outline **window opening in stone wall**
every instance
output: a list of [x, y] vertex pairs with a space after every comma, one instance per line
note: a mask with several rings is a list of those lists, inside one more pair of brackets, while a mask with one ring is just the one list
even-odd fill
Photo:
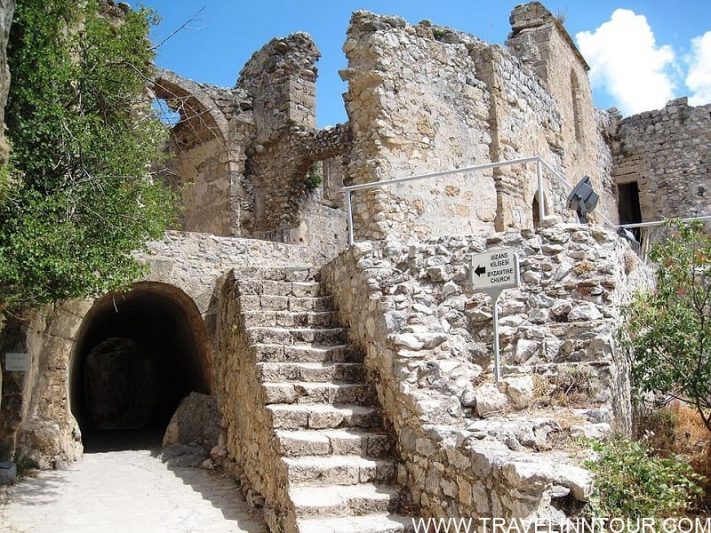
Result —
[[165, 98], [154, 98], [152, 102], [152, 109], [160, 121], [169, 128], [172, 128], [178, 124], [181, 120], [181, 115], [179, 111], [172, 108]]
[[571, 70], [571, 93], [573, 117], [573, 121], [576, 140], [581, 143], [583, 139], [582, 108], [582, 98], [580, 85], [576, 73]]
[[[635, 181], [630, 183], [618, 184], [618, 207], [620, 224], [633, 224], [642, 222], [641, 209], [638, 182]], [[637, 240], [640, 241], [640, 229], [636, 228], [631, 230]]]

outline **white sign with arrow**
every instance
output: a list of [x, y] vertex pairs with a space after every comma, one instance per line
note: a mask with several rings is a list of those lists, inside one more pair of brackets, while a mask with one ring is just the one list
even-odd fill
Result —
[[503, 289], [519, 287], [520, 279], [518, 257], [512, 248], [493, 250], [472, 256], [470, 272], [470, 279], [472, 287], [475, 291], [486, 292], [492, 299], [494, 334], [494, 367], [495, 379], [498, 383], [501, 379], [498, 312], [498, 299]]
[[520, 285], [518, 259], [514, 249], [504, 249], [494, 250], [472, 256], [471, 273], [471, 280], [472, 288], [477, 291], [484, 291], [491, 294], [500, 293], [502, 289], [518, 287]]

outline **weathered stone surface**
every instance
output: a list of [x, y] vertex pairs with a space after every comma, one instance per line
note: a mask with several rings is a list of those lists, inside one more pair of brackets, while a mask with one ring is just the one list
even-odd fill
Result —
[[[360, 245], [340, 255], [323, 269], [322, 277], [333, 294], [338, 314], [351, 328], [351, 335], [366, 352], [365, 364], [371, 374], [379, 376], [375, 384], [378, 397], [398, 439], [403, 466], [398, 476], [425, 513], [461, 516], [546, 517], [557, 520], [565, 517], [549, 501], [567, 494], [582, 502], [590, 496], [590, 475], [560, 448], [569, 433], [600, 435], [613, 424], [621, 430], [629, 429], [629, 385], [617, 378], [626, 372], [612, 336], [619, 322], [621, 307], [635, 289], [650, 283], [650, 271], [637, 260], [630, 262], [628, 244], [600, 228], [560, 223], [534, 233], [526, 231], [463, 237], [446, 237], [404, 245], [397, 241]], [[504, 245], [516, 247], [522, 271], [537, 274], [523, 277], [522, 287], [504, 292], [500, 300], [501, 341], [503, 381], [498, 387], [493, 384], [491, 314], [488, 298], [471, 293], [465, 282], [469, 255]], [[443, 337], [439, 343], [426, 347], [427, 332]], [[387, 320], [388, 313], [402, 312], [404, 321]], [[586, 393], [567, 398], [576, 387]], [[461, 290], [444, 289], [453, 281]], [[579, 408], [564, 407], [565, 402], [575, 402]], [[552, 405], [559, 394], [562, 405]]]
[[[184, 228], [213, 234], [170, 233], [136, 255], [151, 267], [144, 281], [167, 284], [202, 314], [215, 371], [211, 385], [220, 407], [221, 429], [218, 441], [191, 422], [203, 420], [204, 399], [188, 399], [166, 433], [166, 460], [213, 467], [213, 461], [242, 483], [247, 500], [263, 508], [272, 529], [402, 530], [399, 516], [381, 520], [359, 515], [392, 512], [399, 499], [394, 480], [406, 488], [425, 515], [562, 518], [550, 501], [568, 495], [582, 502], [590, 496], [590, 477], [564, 451], [552, 450], [570, 435], [600, 436], [629, 427], [628, 383], [614, 334], [620, 319], [620, 306], [635, 288], [647, 285], [649, 273], [621, 240], [601, 227], [562, 223], [572, 216], [563, 206], [567, 191], [547, 174], [543, 192], [548, 215], [539, 221], [537, 184], [533, 165], [493, 170], [353, 194], [356, 236], [386, 240], [357, 244], [320, 269], [344, 244], [346, 233], [343, 206], [335, 190], [344, 183], [380, 182], [401, 176], [539, 154], [570, 179], [589, 174], [602, 198], [599, 211], [616, 218], [611, 156], [605, 141], [612, 141], [620, 181], [636, 173], [648, 173], [650, 199], [671, 158], [705, 135], [709, 110], [672, 102], [665, 110], [620, 122], [593, 110], [585, 63], [562, 26], [540, 3], [515, 8], [507, 50], [427, 22], [409, 26], [402, 18], [355, 12], [345, 42], [348, 123], [324, 130], [315, 129], [316, 46], [305, 33], [273, 40], [251, 58], [232, 90], [198, 84], [161, 70], [154, 93], [183, 111], [173, 134], [173, 183], [183, 185]], [[76, 339], [93, 302], [66, 302], [33, 318], [26, 337], [3, 340], [3, 348], [30, 352], [33, 367], [26, 377], [4, 374], [0, 439], [45, 468], [59, 467], [81, 454], [81, 435], [70, 410], [68, 375]], [[468, 287], [470, 255], [503, 246], [515, 248], [521, 260], [523, 286], [506, 292], [499, 303], [503, 383], [493, 385], [491, 302]], [[677, 211], [686, 199], [701, 213], [706, 191], [682, 188], [674, 176], [665, 187]], [[324, 191], [307, 192], [305, 178], [311, 164], [323, 160]], [[654, 146], [679, 128], [684, 142]], [[682, 160], [670, 176], [692, 165]], [[383, 430], [384, 417], [398, 445]], [[217, 234], [299, 243], [294, 245]], [[694, 147], [689, 158], [705, 159]]]
[[506, 407], [508, 403], [506, 395], [499, 391], [497, 387], [491, 384], [487, 384], [477, 388], [475, 394], [475, 401], [476, 411], [479, 416], [484, 417], [501, 413]]
[[0, 0], [0, 164], [6, 164], [9, 158], [10, 153], [8, 144], [5, 138], [4, 124], [5, 106], [10, 86], [10, 78], [11, 74], [7, 62], [7, 46], [10, 30], [15, 8], [15, 0]]
[[[319, 301], [332, 307], [332, 300], [314, 279], [318, 275], [316, 269], [306, 269], [297, 283], [290, 280], [299, 269], [237, 269], [227, 282], [220, 315], [223, 327], [217, 362], [217, 382], [223, 398], [244, 398], [220, 404], [225, 435], [225, 451], [222, 464], [239, 463], [239, 477], [247, 497], [266, 506], [268, 523], [276, 530], [292, 532], [303, 531], [304, 520], [323, 520], [344, 531], [356, 518], [366, 521], [383, 512], [398, 510], [398, 490], [393, 485], [396, 472], [389, 435], [382, 431], [382, 422], [357, 349], [342, 346], [347, 342], [347, 330], [341, 327], [334, 311], [303, 313], [302, 308], [313, 308]], [[421, 346], [432, 346], [439, 342], [437, 336], [419, 332]], [[320, 316], [318, 327], [304, 329], [302, 317]], [[261, 302], [270, 295], [280, 295], [266, 307], [246, 298], [255, 297]], [[275, 356], [273, 349], [263, 350], [266, 346], [279, 346], [283, 355]], [[342, 361], [338, 352], [351, 353], [346, 363]], [[280, 321], [280, 326], [252, 326]]]
[[527, 376], [508, 377], [504, 379], [504, 386], [506, 394], [516, 409], [523, 409], [531, 406], [534, 396], [534, 378], [530, 375], [525, 375]]
[[84, 373], [86, 406], [92, 427], [97, 430], [130, 429], [140, 429], [146, 427], [154, 414], [154, 410], [158, 404], [157, 391], [151, 388], [158, 367], [151, 353], [130, 339], [124, 338], [112, 338], [101, 342], [87, 356]]
[[[694, 107], [689, 105], [686, 97], [670, 101], [663, 108], [624, 118], [613, 111], [609, 125], [615, 164], [613, 174], [616, 183], [621, 187], [629, 185], [638, 187], [642, 221], [650, 221], [672, 218], [711, 214], [711, 155], [706, 148], [711, 142], [711, 104]], [[634, 222], [630, 203], [619, 206], [626, 223]], [[661, 234], [661, 230], [657, 229], [645, 234], [653, 240]]]
[[17, 469], [15, 463], [11, 462], [0, 462], [0, 485], [9, 485], [14, 484], [17, 478]]
[[184, 398], [181, 402], [166, 428], [162, 443], [164, 447], [175, 444], [197, 444], [203, 446], [208, 452], [217, 444], [220, 431], [220, 418], [216, 398], [209, 395], [193, 392]]

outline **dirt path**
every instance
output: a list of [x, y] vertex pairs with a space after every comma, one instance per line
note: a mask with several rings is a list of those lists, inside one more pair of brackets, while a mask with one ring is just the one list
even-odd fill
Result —
[[232, 480], [209, 471], [195, 468], [168, 467], [146, 450], [86, 454], [82, 461], [65, 471], [40, 472], [35, 478], [27, 478], [17, 485], [8, 489], [6, 503], [0, 506], [0, 531], [16, 533], [63, 533], [135, 533], [188, 533], [267, 532], [260, 520], [250, 516], [249, 509]]

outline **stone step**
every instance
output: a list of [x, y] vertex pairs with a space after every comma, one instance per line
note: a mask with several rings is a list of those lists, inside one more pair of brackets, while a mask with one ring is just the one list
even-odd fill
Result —
[[334, 486], [300, 486], [290, 487], [289, 492], [290, 499], [294, 504], [296, 512], [298, 518], [315, 518], [353, 516], [360, 516], [375, 513], [384, 513], [395, 511], [398, 505], [399, 491], [397, 487], [391, 485], [357, 484], [358, 485]]
[[248, 327], [246, 330], [250, 343], [254, 344], [261, 343], [290, 345], [304, 343], [326, 345], [337, 345], [344, 344], [347, 340], [347, 330], [341, 327], [333, 328], [290, 328], [268, 327]]
[[247, 327], [257, 326], [268, 327], [332, 327], [337, 325], [337, 318], [335, 313], [331, 311], [319, 312], [313, 312], [269, 311], [261, 310], [259, 311], [248, 311], [244, 313], [245, 323]]
[[395, 464], [393, 460], [371, 459], [353, 455], [332, 455], [330, 456], [311, 456], [287, 457], [282, 459], [286, 465], [290, 485], [294, 484], [311, 485], [353, 485], [361, 483], [388, 483], [393, 481], [395, 477]]
[[263, 383], [262, 386], [265, 392], [265, 404], [349, 404], [366, 405], [373, 402], [374, 397], [369, 386], [363, 383], [295, 382], [283, 382], [279, 383]]
[[331, 430], [277, 430], [277, 436], [280, 442], [281, 453], [286, 456], [293, 457], [309, 455], [358, 455], [363, 457], [382, 458], [390, 456], [392, 449], [388, 434], [351, 429], [333, 429]]
[[309, 265], [300, 265], [291, 267], [242, 267], [235, 270], [235, 279], [239, 282], [246, 280], [290, 281], [291, 282], [304, 282], [316, 280], [319, 276], [320, 269]]
[[365, 516], [349, 517], [340, 517], [304, 519], [297, 520], [297, 529], [299, 533], [402, 533], [415, 531], [411, 518], [392, 514], [374, 514]]
[[296, 429], [315, 429], [357, 428], [382, 429], [382, 419], [375, 409], [371, 407], [356, 405], [343, 405], [337, 406], [325, 404], [275, 404], [266, 406], [272, 415], [272, 428], [277, 429], [291, 430]]
[[310, 311], [321, 312], [334, 310], [333, 300], [331, 296], [305, 297], [288, 296], [266, 295], [242, 295], [238, 299], [241, 308], [244, 312], [265, 310], [270, 311], [286, 311], [299, 312]]
[[259, 279], [238, 281], [239, 295], [260, 295], [283, 296], [307, 297], [322, 296], [322, 289], [320, 283], [315, 281], [274, 281]]
[[325, 382], [332, 381], [352, 383], [360, 383], [365, 381], [365, 370], [362, 363], [322, 362], [267, 362], [258, 364], [263, 382], [282, 382], [291, 381], [314, 382]]
[[327, 345], [298, 344], [292, 345], [270, 344], [256, 344], [255, 346], [257, 361], [264, 362], [300, 362], [304, 363], [309, 362], [362, 362], [363, 358], [361, 353], [354, 347], [348, 344], [334, 345], [325, 346]]

